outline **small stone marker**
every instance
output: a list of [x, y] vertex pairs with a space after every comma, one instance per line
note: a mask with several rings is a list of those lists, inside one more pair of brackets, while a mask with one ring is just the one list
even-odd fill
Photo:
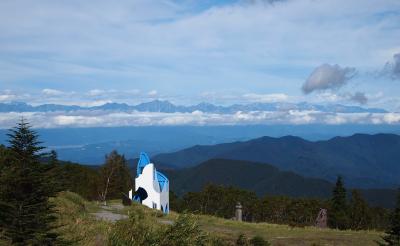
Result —
[[327, 228], [327, 209], [325, 209], [321, 208], [318, 214], [315, 225], [318, 228]]
[[242, 221], [242, 206], [240, 202], [239, 201], [236, 205], [235, 218], [238, 221]]

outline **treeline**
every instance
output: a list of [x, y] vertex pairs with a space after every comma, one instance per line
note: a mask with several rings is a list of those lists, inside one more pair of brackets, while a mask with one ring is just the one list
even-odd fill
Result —
[[53, 171], [57, 180], [58, 190], [75, 192], [89, 200], [97, 200], [105, 202], [106, 200], [115, 199], [121, 199], [123, 195], [127, 193], [133, 186], [133, 180], [130, 174], [127, 161], [125, 157], [116, 151], [113, 151], [109, 154], [105, 156], [105, 161], [103, 165], [91, 167], [69, 162], [58, 161], [56, 151], [51, 151], [49, 156], [42, 159], [44, 165], [50, 165], [54, 166]]
[[122, 193], [133, 187], [132, 181], [125, 157], [114, 151], [105, 157], [105, 164], [97, 170], [71, 163], [59, 163], [56, 152], [46, 153], [41, 145], [37, 133], [31, 130], [30, 124], [22, 119], [15, 128], [11, 129], [8, 135], [9, 139], [9, 146], [0, 145], [0, 244], [33, 245], [60, 245], [69, 244], [56, 231], [54, 225], [56, 219], [54, 205], [49, 202], [49, 198], [64, 190], [74, 191], [90, 199], [97, 199], [104, 202], [108, 199], [121, 198]]
[[[133, 180], [128, 169], [128, 165], [124, 156], [115, 151], [113, 151], [105, 157], [105, 163], [101, 166], [94, 166], [92, 167], [65, 161], [61, 161], [57, 159], [57, 154], [54, 150], [49, 153], [41, 154], [39, 159], [42, 166], [52, 169], [48, 174], [54, 178], [53, 183], [53, 188], [57, 191], [70, 191], [76, 193], [89, 200], [104, 200], [104, 194], [106, 195], [106, 199], [119, 199], [122, 197], [122, 193], [127, 193], [133, 186]], [[5, 146], [0, 144], [0, 162], [5, 162], [6, 156], [9, 157], [13, 153]], [[109, 180], [108, 189], [107, 193], [104, 193], [108, 178]]]
[[170, 197], [171, 208], [179, 212], [188, 211], [194, 213], [212, 215], [229, 219], [233, 217], [235, 213], [235, 206], [238, 201], [243, 205], [243, 220], [251, 222], [265, 222], [279, 224], [285, 224], [302, 227], [315, 225], [317, 216], [321, 208], [328, 209], [328, 224], [330, 228], [361, 230], [364, 229], [375, 229], [384, 230], [390, 225], [390, 210], [376, 207], [369, 207], [358, 191], [353, 190], [350, 201], [346, 199], [346, 192], [342, 183], [341, 178], [339, 178], [331, 199], [327, 200], [304, 198], [292, 198], [284, 196], [266, 196], [260, 198], [253, 192], [233, 187], [227, 187], [211, 184], [206, 185], [201, 192], [189, 192], [179, 198], [171, 192]]

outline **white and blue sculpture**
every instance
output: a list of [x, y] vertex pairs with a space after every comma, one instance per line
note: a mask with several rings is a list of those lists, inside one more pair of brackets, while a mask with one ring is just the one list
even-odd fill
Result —
[[167, 215], [169, 212], [169, 181], [165, 175], [157, 171], [153, 163], [151, 163], [147, 153], [141, 152], [137, 167], [137, 174], [135, 180], [135, 193], [131, 189], [129, 192], [129, 197], [131, 200], [139, 202], [144, 205], [151, 208], [160, 210]]

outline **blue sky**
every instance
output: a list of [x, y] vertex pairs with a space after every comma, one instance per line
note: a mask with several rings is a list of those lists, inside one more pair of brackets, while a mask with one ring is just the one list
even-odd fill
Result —
[[49, 103], [96, 105], [108, 102], [121, 102], [134, 103], [156, 99], [163, 99], [182, 104], [191, 104], [203, 101], [221, 104], [282, 101], [286, 102], [337, 103], [384, 108], [397, 113], [400, 109], [400, 55], [400, 18], [400, 0], [327, 0], [249, 1], [143, 0], [116, 1], [96, 0], [83, 1], [79, 0], [1, 0], [0, 5], [0, 102], [23, 101], [34, 104]]

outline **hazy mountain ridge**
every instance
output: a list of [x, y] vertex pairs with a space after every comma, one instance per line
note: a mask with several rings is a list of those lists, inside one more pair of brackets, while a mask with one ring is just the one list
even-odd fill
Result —
[[[104, 160], [104, 156], [114, 149], [115, 149], [129, 158], [135, 158], [139, 155], [140, 151], [144, 151], [153, 156], [160, 153], [168, 153], [191, 147], [197, 144], [204, 145], [212, 145], [237, 141], [246, 141], [264, 136], [279, 137], [289, 134], [301, 137], [308, 140], [326, 140], [336, 136], [348, 136], [358, 132], [373, 134], [381, 132], [400, 134], [400, 130], [398, 126], [394, 125], [314, 125], [262, 125], [240, 126], [206, 126], [132, 127], [112, 127], [90, 128], [70, 128], [36, 129], [44, 145], [58, 152], [60, 159], [87, 164], [101, 164]], [[0, 144], [8, 145], [7, 129], [0, 129]]]
[[205, 146], [194, 146], [174, 153], [156, 155], [153, 160], [183, 168], [195, 166], [210, 159], [221, 158], [226, 159], [241, 160], [264, 163], [270, 163], [282, 170], [292, 171], [306, 177], [321, 178], [333, 182], [337, 175], [342, 175], [349, 186], [364, 188], [393, 188], [400, 185], [400, 150], [400, 136], [392, 134], [379, 134], [373, 135], [359, 134], [348, 137], [336, 137], [329, 140], [311, 142], [298, 137], [288, 136], [279, 138], [263, 137], [247, 141]]
[[[184, 194], [191, 191], [200, 191], [205, 184], [210, 183], [228, 186], [233, 186], [248, 190], [253, 191], [259, 196], [270, 195], [281, 195], [293, 197], [321, 198], [326, 199], [330, 198], [334, 184], [323, 179], [317, 178], [307, 178], [290, 171], [283, 171], [270, 164], [237, 160], [221, 159], [211, 159], [193, 167], [182, 169], [163, 169], [171, 181], [171, 190], [180, 195]], [[361, 192], [370, 205], [374, 206], [393, 207], [395, 203], [396, 193], [396, 189], [362, 189]], [[350, 189], [347, 194], [350, 195]]]
[[171, 190], [180, 195], [190, 191], [200, 191], [205, 184], [210, 183], [226, 185], [231, 185], [254, 191], [259, 195], [271, 194], [276, 195], [289, 195], [295, 197], [323, 197], [327, 198], [330, 194], [326, 194], [325, 190], [333, 188], [330, 182], [321, 179], [305, 178], [292, 172], [282, 171], [272, 165], [268, 164], [237, 160], [219, 159], [210, 159], [194, 167], [182, 169], [170, 169], [165, 171], [172, 182], [171, 183]]
[[228, 106], [220, 106], [208, 103], [201, 103], [189, 106], [176, 105], [168, 101], [154, 100], [153, 101], [142, 103], [135, 105], [129, 105], [125, 103], [107, 103], [101, 106], [85, 107], [73, 105], [46, 104], [35, 106], [22, 102], [0, 103], [0, 112], [36, 112], [75, 111], [93, 111], [97, 110], [125, 112], [132, 111], [147, 112], [178, 113], [191, 113], [197, 111], [208, 113], [229, 114], [235, 113], [239, 111], [245, 112], [256, 111], [285, 111], [289, 110], [310, 111], [332, 112], [339, 113], [387, 113], [386, 110], [378, 108], [365, 108], [357, 106], [347, 106], [339, 104], [322, 105], [314, 104], [310, 104], [305, 102], [297, 103], [278, 102], [270, 103], [262, 103], [236, 104]]

